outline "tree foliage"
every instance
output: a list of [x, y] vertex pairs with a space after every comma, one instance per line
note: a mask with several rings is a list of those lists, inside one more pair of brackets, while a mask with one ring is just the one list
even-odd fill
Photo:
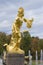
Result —
[[31, 37], [29, 32], [27, 31], [26, 31], [22, 33], [22, 41], [21, 44], [22, 42], [21, 47], [25, 52], [25, 55], [28, 55], [28, 52], [31, 41]]
[[4, 49], [3, 45], [6, 43], [9, 43], [10, 41], [11, 35], [6, 35], [6, 33], [2, 32], [0, 32], [0, 54], [2, 54]]
[[42, 50], [43, 48], [43, 39], [39, 39], [39, 45]]
[[39, 38], [37, 37], [32, 37], [31, 46], [30, 44], [31, 52], [31, 53], [34, 59], [35, 59], [36, 51], [37, 49], [38, 52], [38, 56], [40, 56], [40, 51], [39, 42]]
[[[34, 60], [36, 53], [36, 49], [38, 51], [38, 55], [40, 58], [40, 50], [43, 49], [43, 39], [39, 39], [38, 37], [31, 37], [30, 33], [27, 31], [25, 31], [21, 33], [21, 37], [22, 36], [20, 48], [24, 50], [25, 51], [25, 55], [28, 55], [28, 51], [30, 50], [33, 57]], [[11, 39], [11, 35], [6, 35], [6, 33], [2, 32], [0, 32], [0, 55], [1, 55], [4, 49], [3, 45], [6, 43], [8, 43], [9, 44]]]
[[0, 33], [0, 55], [3, 51], [3, 46], [6, 41], [6, 34], [1, 32]]

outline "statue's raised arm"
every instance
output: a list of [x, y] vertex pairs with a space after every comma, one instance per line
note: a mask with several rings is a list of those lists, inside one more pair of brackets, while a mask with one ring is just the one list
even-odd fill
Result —
[[32, 27], [33, 17], [31, 20], [24, 18], [24, 20], [26, 23], [27, 28], [31, 28]]

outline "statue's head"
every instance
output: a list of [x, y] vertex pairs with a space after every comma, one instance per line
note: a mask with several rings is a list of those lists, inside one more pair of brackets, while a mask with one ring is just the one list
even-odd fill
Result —
[[19, 17], [23, 17], [24, 15], [24, 10], [21, 6], [18, 10], [18, 15]]

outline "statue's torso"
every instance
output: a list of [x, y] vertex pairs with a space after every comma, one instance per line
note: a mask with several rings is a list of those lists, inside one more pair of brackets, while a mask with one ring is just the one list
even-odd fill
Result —
[[15, 24], [19, 29], [20, 29], [23, 23], [23, 18], [17, 18]]

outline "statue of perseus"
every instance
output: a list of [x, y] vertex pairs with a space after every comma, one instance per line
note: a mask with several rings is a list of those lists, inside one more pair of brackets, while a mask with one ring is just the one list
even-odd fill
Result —
[[16, 18], [12, 26], [12, 35], [11, 40], [9, 45], [5, 44], [3, 45], [6, 46], [7, 52], [10, 53], [20, 53], [20, 54], [24, 53], [24, 51], [20, 49], [21, 36], [21, 34], [20, 30], [23, 23], [24, 22], [26, 22], [27, 28], [31, 28], [33, 20], [33, 18], [30, 20], [29, 20], [25, 18], [24, 17], [24, 10], [21, 6], [18, 11], [17, 17]]

